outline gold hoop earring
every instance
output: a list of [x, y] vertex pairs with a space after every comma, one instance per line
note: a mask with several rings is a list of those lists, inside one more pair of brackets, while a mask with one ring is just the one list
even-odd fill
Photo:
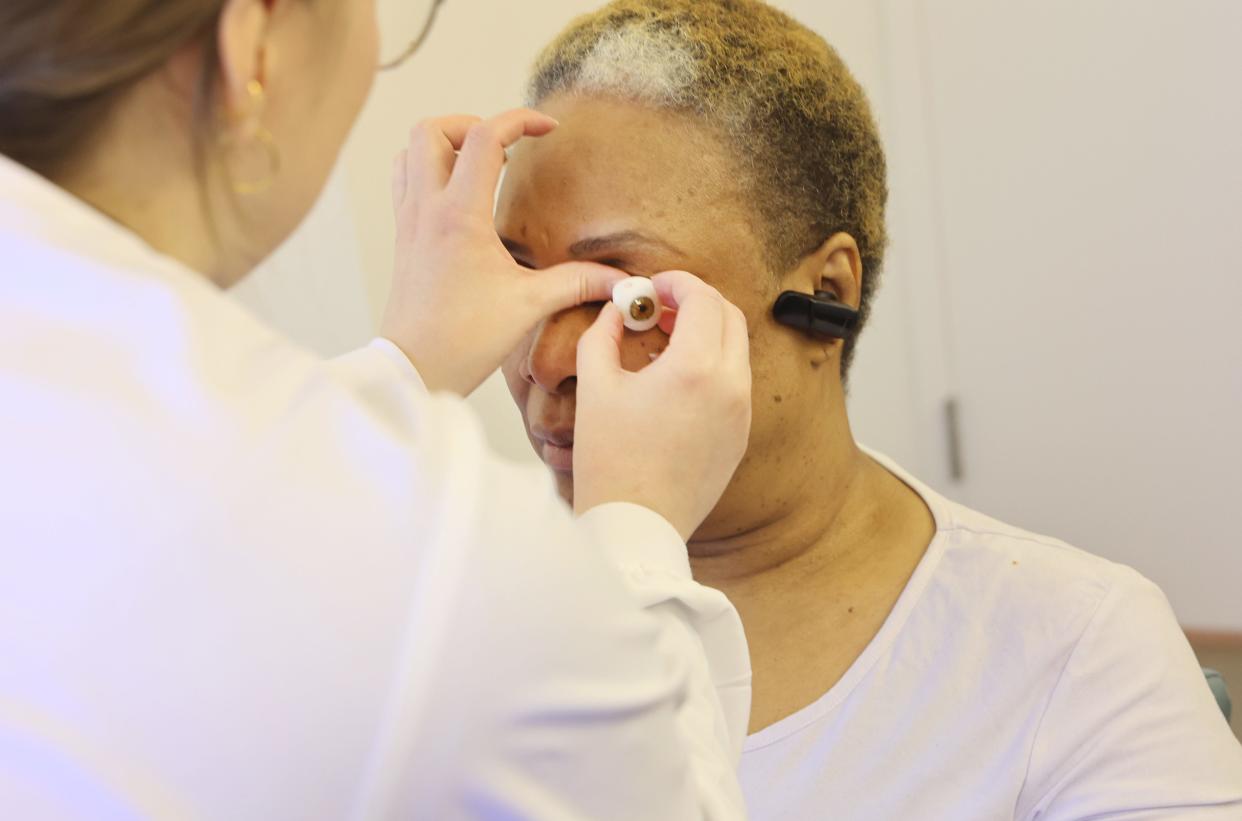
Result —
[[[244, 196], [256, 195], [265, 192], [271, 188], [281, 169], [281, 154], [273, 134], [257, 120], [261, 116], [265, 101], [265, 91], [260, 81], [252, 80], [246, 86], [251, 99], [252, 116], [257, 119], [249, 140], [231, 136], [225, 148], [225, 169], [231, 188], [236, 194]], [[241, 164], [237, 159], [252, 144], [261, 150], [263, 169], [260, 173], [235, 175], [233, 171], [234, 166]]]
[[[239, 176], [230, 170], [228, 176], [231, 188], [238, 195], [249, 196], [263, 193], [270, 189], [279, 173], [281, 165], [281, 155], [274, 137], [266, 128], [260, 127], [253, 134], [251, 144], [258, 147], [262, 153], [265, 170], [261, 173], [248, 177]], [[240, 141], [229, 148], [230, 156], [238, 157], [245, 146]], [[226, 159], [226, 168], [233, 168], [235, 163]]]

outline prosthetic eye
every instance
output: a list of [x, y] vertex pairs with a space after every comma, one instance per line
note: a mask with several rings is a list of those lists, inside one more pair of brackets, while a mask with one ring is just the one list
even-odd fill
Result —
[[662, 312], [658, 296], [653, 282], [646, 277], [634, 276], [615, 285], [613, 293], [613, 302], [623, 315], [624, 323], [628, 329], [638, 332], [650, 330], [658, 325]]

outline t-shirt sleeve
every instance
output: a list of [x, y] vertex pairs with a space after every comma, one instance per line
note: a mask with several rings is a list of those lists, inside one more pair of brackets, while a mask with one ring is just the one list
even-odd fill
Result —
[[1084, 819], [1236, 819], [1242, 817], [1242, 749], [1232, 734], [1162, 591], [1134, 571], [1119, 567], [1117, 581], [1102, 600], [1073, 649], [1043, 714], [1016, 817], [1033, 821], [1080, 821]]

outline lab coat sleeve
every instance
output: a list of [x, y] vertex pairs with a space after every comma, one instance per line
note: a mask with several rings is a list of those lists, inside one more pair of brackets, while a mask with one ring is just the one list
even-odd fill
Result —
[[392, 342], [384, 338], [377, 338], [364, 347], [330, 360], [326, 364], [330, 372], [357, 397], [384, 413], [398, 419], [408, 419], [410, 409], [405, 400], [411, 395], [426, 395], [427, 390], [421, 376], [405, 354]]
[[[609, 504], [591, 510], [579, 520], [613, 564], [619, 568], [627, 588], [647, 610], [664, 622], [664, 642], [674, 656], [686, 660], [690, 689], [699, 695], [683, 704], [680, 719], [686, 737], [695, 743], [696, 776], [706, 793], [742, 806], [734, 775], [739, 764], [748, 728], [751, 693], [751, 670], [740, 617], [722, 593], [693, 582], [686, 547], [670, 523], [642, 507], [629, 504]], [[717, 752], [722, 746], [730, 750], [729, 760], [722, 762]], [[633, 536], [648, 530], [652, 537], [641, 541]], [[713, 689], [722, 709], [706, 709], [714, 706]], [[722, 803], [720, 817], [727, 817], [726, 804]]]
[[1119, 568], [1120, 579], [1103, 599], [1071, 653], [1042, 719], [1017, 817], [1031, 821], [1075, 821], [1088, 818], [1124, 819], [1131, 821], [1163, 819], [1234, 819], [1242, 817], [1242, 751], [1212, 697], [1203, 675], [1162, 591], [1129, 568]]
[[417, 638], [388, 718], [362, 813], [363, 817], [597, 819], [733, 819], [746, 817], [736, 772], [748, 718], [750, 689], [748, 653], [739, 618], [724, 596], [692, 581], [684, 544], [669, 522], [646, 508], [620, 504], [602, 506], [575, 521], [542, 465], [513, 465], [492, 456], [469, 406], [451, 396], [400, 398], [415, 388], [410, 380], [383, 390], [383, 349], [375, 347], [333, 364], [350, 384], [361, 385], [375, 414], [399, 413], [408, 401], [417, 403], [425, 445], [423, 465], [436, 480], [437, 525], [424, 534], [421, 592], [408, 629]]

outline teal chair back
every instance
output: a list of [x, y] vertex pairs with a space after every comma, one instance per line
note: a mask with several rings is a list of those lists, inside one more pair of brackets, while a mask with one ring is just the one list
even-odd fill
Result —
[[1205, 667], [1204, 671], [1207, 681], [1227, 721], [1231, 720], [1232, 705], [1230, 697], [1225, 683], [1221, 675], [1216, 671]]

